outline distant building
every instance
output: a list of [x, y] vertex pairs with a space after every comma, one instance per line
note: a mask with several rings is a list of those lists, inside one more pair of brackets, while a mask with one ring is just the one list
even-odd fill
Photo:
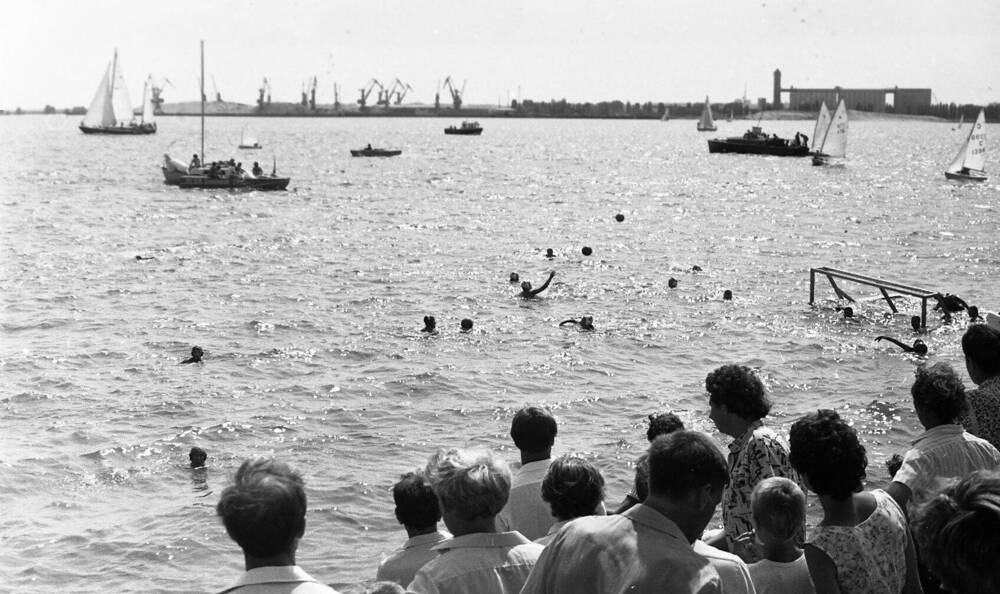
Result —
[[932, 93], [931, 88], [904, 88], [858, 89], [837, 87], [829, 88], [781, 88], [781, 70], [774, 70], [774, 105], [781, 107], [781, 93], [787, 92], [789, 96], [788, 106], [793, 110], [811, 111], [817, 109], [824, 100], [831, 109], [843, 98], [849, 109], [882, 113], [886, 111], [888, 95], [893, 95], [892, 109], [895, 113], [912, 114], [928, 113], [931, 107]]

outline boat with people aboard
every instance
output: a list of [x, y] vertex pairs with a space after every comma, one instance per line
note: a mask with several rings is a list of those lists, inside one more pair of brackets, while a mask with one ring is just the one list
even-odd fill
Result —
[[483, 130], [482, 126], [476, 121], [463, 121], [460, 127], [450, 126], [444, 129], [444, 133], [448, 135], [480, 135]]
[[269, 190], [286, 190], [291, 178], [276, 175], [276, 159], [272, 159], [272, 171], [267, 175], [256, 161], [248, 172], [236, 160], [206, 162], [204, 158], [205, 121], [204, 64], [204, 41], [201, 45], [201, 152], [193, 155], [191, 162], [187, 165], [173, 158], [168, 154], [164, 154], [164, 163], [161, 168], [165, 184], [183, 188]]
[[981, 109], [966, 138], [959, 151], [945, 172], [946, 178], [951, 180], [980, 182], [988, 179], [985, 170], [986, 144], [985, 111]]
[[123, 70], [119, 62], [116, 49], [82, 122], [79, 127], [84, 134], [135, 135], [156, 134], [157, 128], [153, 112], [151, 81], [147, 78], [144, 87], [142, 109], [140, 120], [136, 120], [124, 78]]
[[843, 159], [846, 155], [848, 124], [847, 110], [845, 101], [841, 99], [832, 117], [826, 111], [826, 106], [823, 102], [814, 133], [814, 141], [812, 157], [812, 165], [817, 166], [829, 164], [831, 159]]
[[718, 138], [708, 140], [709, 153], [731, 153], [802, 157], [809, 156], [808, 137], [797, 132], [793, 140], [785, 139], [773, 134], [769, 136], [763, 132], [760, 126], [754, 126], [743, 135], [739, 137]]
[[391, 157], [400, 155], [403, 150], [375, 148], [369, 145], [362, 149], [352, 149], [350, 150], [352, 157]]
[[706, 97], [701, 117], [696, 127], [698, 131], [716, 131], [717, 127], [713, 118], [708, 95]]
[[241, 133], [241, 140], [238, 146], [239, 149], [250, 150], [262, 149], [262, 146], [257, 139], [251, 136], [246, 136], [245, 129]]

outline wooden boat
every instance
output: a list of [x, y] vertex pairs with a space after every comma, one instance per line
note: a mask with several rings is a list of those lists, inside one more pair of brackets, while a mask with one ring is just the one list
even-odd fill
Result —
[[848, 119], [845, 101], [841, 99], [830, 121], [823, 130], [814, 132], [814, 141], [818, 133], [822, 135], [813, 153], [812, 164], [817, 166], [829, 164], [831, 158], [841, 159], [846, 156], [848, 125]]
[[198, 160], [190, 165], [185, 165], [173, 158], [168, 154], [164, 154], [164, 164], [161, 168], [165, 184], [183, 188], [269, 190], [286, 190], [291, 178], [276, 176], [276, 160], [273, 161], [272, 171], [269, 175], [262, 173], [258, 175], [251, 172], [244, 171], [234, 161], [205, 163], [204, 156], [205, 95], [204, 90], [204, 42], [201, 41], [201, 152]]
[[394, 150], [378, 148], [374, 148], [369, 145], [368, 147], [362, 149], [354, 150], [355, 149], [350, 150], [352, 157], [391, 157], [400, 155], [403, 150]]
[[713, 119], [708, 96], [706, 96], [702, 114], [697, 126], [697, 131], [716, 131], [717, 127]]
[[84, 134], [137, 135], [154, 134], [157, 130], [156, 124], [153, 118], [152, 97], [148, 78], [144, 87], [142, 120], [136, 121], [124, 79], [124, 75], [115, 50], [112, 60], [109, 64], [84, 118], [79, 127]]
[[986, 147], [985, 112], [981, 109], [978, 115], [958, 153], [945, 171], [946, 179], [965, 181], [986, 181], [987, 177], [984, 167], [985, 163]]
[[448, 135], [479, 135], [482, 133], [483, 129], [479, 123], [474, 121], [463, 121], [460, 127], [450, 126], [444, 129], [444, 133]]
[[810, 152], [807, 143], [799, 141], [794, 142], [773, 135], [769, 137], [759, 126], [754, 126], [741, 137], [716, 138], [708, 141], [709, 153], [732, 153], [803, 157], [808, 156]]

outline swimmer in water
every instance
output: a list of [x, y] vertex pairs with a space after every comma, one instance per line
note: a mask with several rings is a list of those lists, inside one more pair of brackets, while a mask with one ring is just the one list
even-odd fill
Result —
[[436, 326], [436, 321], [434, 316], [424, 316], [423, 319], [425, 326], [421, 331], [426, 333], [435, 334], [437, 333]]
[[473, 320], [466, 318], [461, 320], [461, 332], [466, 333], [470, 332], [473, 328]]
[[526, 299], [532, 299], [542, 292], [547, 289], [556, 272], [552, 271], [548, 278], [540, 288], [536, 289], [532, 289], [531, 283], [527, 281], [522, 282], [521, 285], [522, 290], [519, 296]]
[[702, 270], [702, 268], [698, 265], [694, 265], [692, 268], [692, 272], [701, 272]]
[[584, 316], [579, 319], [581, 320], [570, 319], [560, 322], [559, 327], [570, 324], [577, 324], [580, 331], [594, 331], [595, 329], [592, 316]]
[[921, 332], [921, 317], [915, 315], [911, 317], [911, 326], [915, 332]]
[[928, 348], [922, 340], [918, 339], [915, 340], [912, 346], [907, 345], [893, 338], [886, 336], [879, 336], [875, 339], [876, 342], [884, 340], [891, 342], [899, 346], [904, 352], [917, 354], [922, 356], [928, 354]]
[[967, 311], [966, 309], [970, 321], [976, 321], [980, 319], [979, 310], [977, 306], [971, 305], [973, 306], [968, 306]]
[[197, 346], [191, 348], [191, 357], [179, 363], [182, 364], [201, 363], [204, 353], [201, 347]]
[[513, 284], [516, 283], [520, 282], [519, 274], [515, 272], [511, 272], [509, 278], [509, 282]]
[[196, 446], [191, 448], [189, 453], [190, 467], [194, 469], [206, 467], [207, 452], [201, 448]]
[[155, 258], [156, 257], [148, 256], [136, 255], [134, 259], [138, 261], [145, 260], [154, 260]]
[[969, 309], [965, 301], [956, 295], [946, 294], [942, 297], [937, 297], [937, 304], [934, 308], [935, 311], [939, 310], [943, 310], [946, 314]]
[[678, 283], [678, 282], [675, 278], [671, 277], [668, 281], [668, 287], [672, 289], [677, 287]]
[[546, 251], [546, 256], [544, 257], [551, 259], [555, 257], [555, 256], [554, 252], [552, 248], [548, 248]]
[[730, 301], [732, 300], [733, 296], [733, 295], [732, 291], [728, 289], [724, 291], [723, 296], [723, 300]]

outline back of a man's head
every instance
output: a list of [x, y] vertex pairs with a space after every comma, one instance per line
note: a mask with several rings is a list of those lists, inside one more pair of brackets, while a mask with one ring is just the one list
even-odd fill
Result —
[[962, 338], [962, 347], [965, 357], [973, 362], [985, 373], [990, 376], [1000, 373], [1000, 331], [985, 324], [973, 324], [967, 329]]
[[708, 435], [696, 431], [683, 430], [656, 437], [649, 447], [649, 495], [661, 495], [673, 500], [681, 499], [693, 491], [709, 485], [714, 489], [721, 489], [729, 480], [727, 462], [720, 449]]
[[483, 448], [440, 450], [429, 459], [425, 472], [439, 501], [442, 513], [449, 513], [466, 521], [494, 518], [508, 502], [511, 482], [511, 473], [506, 463], [494, 456], [491, 451]]
[[548, 410], [538, 407], [527, 407], [518, 411], [512, 420], [510, 434], [517, 448], [525, 452], [542, 452], [552, 447], [557, 433], [557, 424], [555, 419]]
[[405, 526], [415, 529], [426, 529], [433, 528], [441, 518], [438, 500], [431, 486], [422, 473], [409, 472], [403, 475], [393, 488], [393, 497], [395, 505], [395, 514], [398, 521]]
[[306, 499], [302, 477], [286, 464], [272, 459], [260, 459], [244, 461], [236, 474], [233, 483], [222, 492], [217, 509], [229, 535], [250, 557], [265, 558], [294, 551], [297, 539], [303, 535], [305, 527]]

